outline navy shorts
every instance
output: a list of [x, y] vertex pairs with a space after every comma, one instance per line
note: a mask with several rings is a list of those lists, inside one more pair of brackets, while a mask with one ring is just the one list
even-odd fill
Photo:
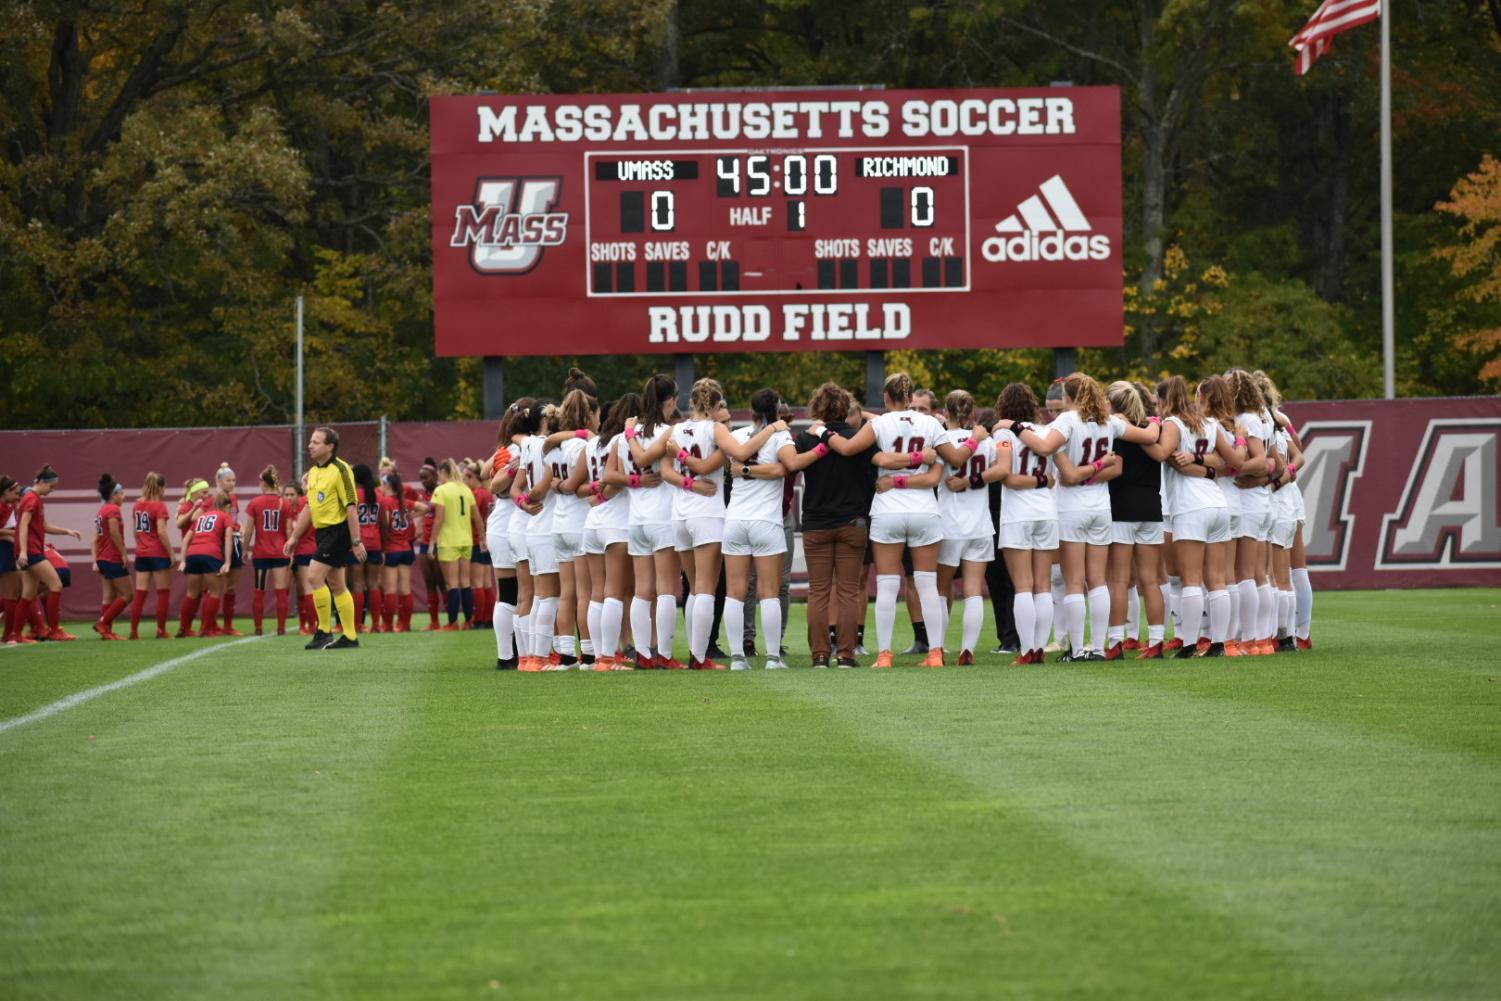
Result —
[[185, 573], [190, 574], [217, 574], [223, 565], [222, 559], [209, 555], [198, 554], [187, 556], [185, 562]]
[[66, 588], [71, 586], [71, 568], [66, 567], [56, 568], [62, 587]]
[[300, 554], [294, 556], [295, 566], [303, 568], [310, 566], [314, 554]]
[[430, 545], [427, 543], [418, 543], [416, 546], [416, 552], [417, 554], [425, 557], [429, 555], [430, 551]]
[[123, 564], [109, 561], [96, 561], [98, 566], [100, 575], [107, 580], [113, 580], [128, 577], [130, 573]]
[[291, 560], [285, 557], [267, 558], [263, 558], [257, 557], [253, 559], [253, 566], [256, 571], [263, 571], [273, 569], [284, 568], [290, 566]]
[[378, 566], [382, 565], [383, 559], [383, 555], [382, 551], [376, 550], [371, 550], [367, 549], [367, 564], [373, 566]]
[[18, 571], [15, 556], [15, 547], [12, 540], [2, 540], [0, 544], [0, 573], [8, 573]]
[[384, 554], [384, 565], [389, 567], [412, 566], [415, 561], [415, 555], [412, 550], [393, 552]]
[[134, 569], [138, 572], [152, 573], [171, 569], [172, 564], [169, 557], [161, 556], [159, 557], [137, 557], [134, 562]]
[[472, 548], [471, 557], [471, 562], [483, 565], [492, 565], [492, 560], [489, 552], [476, 545]]
[[231, 563], [231, 569], [241, 569], [244, 565], [242, 538], [238, 535], [233, 536], [233, 545]]

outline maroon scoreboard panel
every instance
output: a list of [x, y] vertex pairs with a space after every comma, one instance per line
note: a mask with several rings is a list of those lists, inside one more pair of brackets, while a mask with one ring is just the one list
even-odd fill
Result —
[[1122, 341], [1122, 210], [1119, 90], [1111, 86], [996, 90], [701, 92], [646, 95], [456, 96], [431, 100], [435, 322], [439, 355], [500, 355], [1117, 345]]

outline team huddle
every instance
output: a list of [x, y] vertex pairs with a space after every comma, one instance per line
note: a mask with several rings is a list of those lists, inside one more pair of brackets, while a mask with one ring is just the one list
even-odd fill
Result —
[[[156, 637], [167, 639], [172, 572], [186, 575], [177, 637], [235, 635], [236, 583], [247, 556], [255, 571], [251, 616], [260, 634], [273, 607], [277, 633], [285, 633], [295, 587], [301, 628], [313, 649], [356, 647], [362, 633], [411, 629], [413, 568], [426, 580], [430, 630], [493, 628], [499, 668], [527, 670], [748, 669], [739, 641], [759, 611], [767, 669], [782, 669], [794, 480], [803, 479], [802, 528], [808, 571], [808, 634], [813, 666], [859, 666], [872, 562], [875, 584], [875, 668], [895, 666], [892, 640], [904, 577], [915, 624], [931, 640], [921, 666], [943, 667], [951, 605], [962, 602], [959, 665], [975, 662], [987, 579], [1014, 595], [999, 611], [1016, 638], [1017, 664], [1040, 663], [1053, 636], [1064, 660], [1260, 655], [1309, 648], [1312, 601], [1302, 537], [1301, 442], [1267, 376], [1236, 369], [1190, 386], [1175, 375], [1154, 388], [1122, 380], [1106, 388], [1080, 372], [1053, 383], [1044, 406], [1026, 384], [1008, 384], [989, 409], [961, 389], [936, 402], [901, 373], [885, 381], [883, 413], [867, 413], [840, 386], [824, 384], [809, 402], [810, 425], [794, 433], [777, 392], [763, 388], [750, 397], [752, 424], [732, 430], [723, 390], [711, 379], [693, 384], [688, 414], [679, 413], [678, 386], [663, 374], [604, 406], [593, 381], [574, 368], [557, 404], [526, 397], [508, 408], [489, 459], [427, 459], [410, 485], [389, 458], [374, 469], [337, 458], [338, 434], [319, 427], [308, 443], [313, 465], [302, 482], [283, 484], [269, 465], [242, 516], [232, 468], [186, 484], [174, 514], [161, 476], [150, 473], [129, 514], [135, 544], [134, 587], [126, 563], [124, 486], [103, 475], [91, 557], [103, 587], [96, 633], [115, 640], [114, 622], [130, 607], [129, 639], [137, 639], [151, 591], [156, 590]], [[79, 534], [47, 523], [44, 506], [59, 477], [46, 465], [29, 488], [0, 477], [0, 578], [5, 644], [70, 639], [57, 622], [67, 570], [46, 534]], [[721, 616], [735, 651], [726, 666], [711, 657]], [[674, 658], [680, 607], [689, 662]]]

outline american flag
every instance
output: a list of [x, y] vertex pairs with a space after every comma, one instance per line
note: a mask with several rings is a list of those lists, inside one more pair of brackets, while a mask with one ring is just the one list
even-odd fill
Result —
[[1381, 0], [1323, 0], [1314, 15], [1290, 41], [1297, 54], [1295, 68], [1298, 75], [1305, 75], [1316, 60], [1329, 50], [1334, 36], [1353, 27], [1373, 21], [1381, 16]]

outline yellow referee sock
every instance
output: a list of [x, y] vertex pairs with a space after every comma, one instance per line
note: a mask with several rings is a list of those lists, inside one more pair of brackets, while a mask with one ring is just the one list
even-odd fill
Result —
[[313, 599], [317, 615], [317, 630], [327, 633], [331, 631], [332, 598], [330, 588], [325, 584], [313, 592]]
[[347, 589], [335, 596], [333, 600], [337, 607], [344, 636], [351, 640], [357, 639], [355, 608], [352, 592]]

